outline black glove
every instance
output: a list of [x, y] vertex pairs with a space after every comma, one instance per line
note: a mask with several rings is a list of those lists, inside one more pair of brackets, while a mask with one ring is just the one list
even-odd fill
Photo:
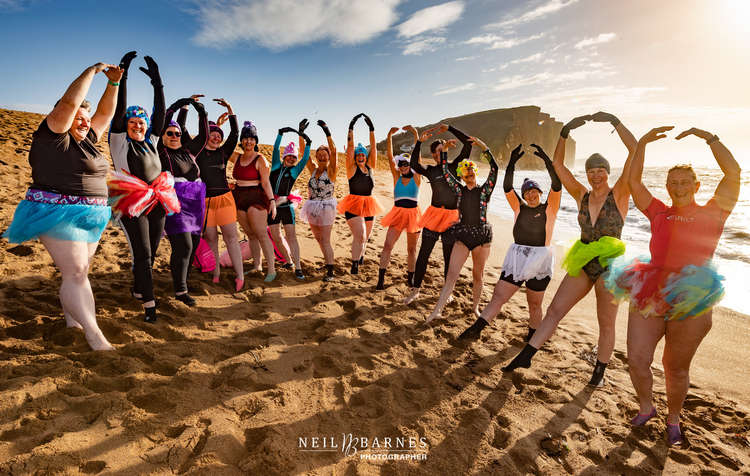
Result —
[[296, 132], [295, 129], [294, 129], [290, 127], [283, 127], [278, 130], [278, 134], [281, 135], [288, 132]]
[[326, 136], [326, 137], [330, 137], [331, 135], [330, 131], [326, 123], [322, 120], [318, 120], [317, 123], [317, 125], [321, 127], [323, 130]]
[[191, 98], [190, 100], [190, 104], [194, 107], [196, 111], [200, 116], [204, 116], [207, 115], [205, 108], [205, 106], [200, 102], [196, 100]]
[[124, 69], [124, 75], [127, 75], [128, 70], [133, 59], [137, 56], [136, 51], [130, 51], [123, 56], [119, 64], [119, 67]]
[[371, 132], [375, 131], [374, 130], [374, 126], [372, 121], [369, 116], [368, 116], [365, 114], [363, 114], [364, 119]]
[[192, 99], [190, 98], [181, 98], [174, 102], [168, 109], [168, 110], [173, 111], [175, 111], [179, 109], [192, 103]]
[[591, 116], [591, 119], [596, 122], [609, 122], [616, 127], [620, 122], [618, 118], [612, 114], [600, 111]]
[[538, 156], [539, 157], [546, 163], [552, 162], [550, 158], [540, 146], [536, 144], [531, 144], [531, 148], [532, 147], [536, 149], [534, 153], [534, 155]]
[[591, 119], [591, 115], [583, 115], [585, 116], [580, 116], [573, 119], [563, 126], [560, 133], [561, 137], [565, 138], [567, 139], [570, 131], [581, 126], [585, 124], [586, 121]]
[[298, 125], [298, 129], [297, 129], [300, 135], [306, 130], [309, 125], [309, 123], [308, 119], [304, 119], [300, 121]]
[[360, 117], [364, 115], [364, 113], [360, 113], [353, 117], [349, 124], [348, 130], [353, 130], [354, 126], [356, 122]]
[[515, 164], [524, 154], [525, 153], [522, 149], [522, 144], [520, 144], [511, 152], [511, 156], [509, 161], [509, 165], [511, 164]]
[[145, 56], [144, 59], [147, 65], [147, 68], [140, 67], [139, 69], [151, 79], [152, 86], [157, 87], [163, 87], [157, 63], [149, 56]]
[[299, 135], [305, 140], [307, 145], [305, 146], [309, 146], [311, 144], [311, 140], [308, 135], [302, 132], [299, 132]]

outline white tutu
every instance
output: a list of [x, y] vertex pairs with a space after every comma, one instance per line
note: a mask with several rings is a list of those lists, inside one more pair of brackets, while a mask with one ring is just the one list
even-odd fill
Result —
[[310, 224], [318, 226], [329, 226], [333, 224], [337, 213], [337, 201], [334, 197], [329, 199], [321, 200], [306, 200], [303, 204], [299, 212], [300, 218]]
[[526, 246], [513, 243], [507, 253], [502, 268], [504, 274], [517, 282], [525, 281], [531, 279], [543, 279], [552, 275], [554, 264], [554, 255], [551, 247], [537, 246]]

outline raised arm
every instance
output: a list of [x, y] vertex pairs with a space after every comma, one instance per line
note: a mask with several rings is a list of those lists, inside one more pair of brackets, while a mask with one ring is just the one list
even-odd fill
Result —
[[566, 143], [570, 130], [577, 128], [584, 124], [591, 116], [587, 115], [577, 117], [573, 119], [561, 129], [560, 136], [553, 157], [553, 163], [554, 169], [566, 190], [579, 204], [587, 190], [585, 186], [577, 180], [564, 163]]
[[293, 177], [296, 179], [309, 161], [310, 157], [311, 140], [304, 132], [309, 125], [309, 121], [307, 119], [303, 119], [299, 124], [297, 132], [300, 140], [300, 151], [304, 151], [302, 156], [298, 163], [293, 167], [291, 172]]
[[508, 163], [506, 167], [503, 185], [504, 193], [509, 204], [516, 215], [520, 212], [520, 201], [518, 196], [513, 187], [513, 181], [516, 162], [525, 154], [522, 150], [522, 144], [519, 144], [512, 152]]
[[449, 169], [447, 162], [447, 152], [441, 150], [440, 155], [440, 162], [439, 162], [443, 172], [443, 174], [448, 184], [453, 190], [457, 195], [461, 193], [461, 183], [453, 174]]
[[[221, 148], [224, 157], [230, 157], [234, 151], [237, 145], [239, 137], [239, 131], [238, 120], [230, 104], [223, 98], [215, 98], [214, 101], [228, 110], [221, 115], [228, 119], [230, 124], [230, 131], [224, 143]], [[221, 125], [217, 119], [217, 125], [221, 127]]]
[[617, 117], [612, 114], [601, 111], [592, 115], [591, 118], [594, 122], [608, 122], [614, 127], [623, 143], [627, 149], [628, 155], [621, 174], [613, 188], [613, 191], [617, 199], [624, 199], [623, 195], [629, 195], [629, 180], [631, 159], [637, 145], [637, 141], [633, 135], [621, 122]]
[[121, 68], [110, 65], [104, 72], [108, 79], [104, 92], [98, 103], [96, 111], [91, 119], [91, 129], [93, 129], [97, 137], [97, 139], [101, 137], [104, 132], [111, 122], [115, 112], [119, 82], [122, 77], [123, 71]]
[[410, 132], [414, 135], [415, 142], [410, 158], [410, 165], [413, 170], [417, 173], [421, 175], [427, 175], [427, 169], [422, 165], [420, 161], [421, 151], [421, 147], [422, 141], [429, 138], [429, 131], [425, 131], [425, 134], [427, 134], [423, 140], [418, 134], [416, 128], [410, 125], [406, 125], [403, 129]]
[[191, 103], [198, 114], [199, 132], [193, 139], [187, 139], [186, 146], [190, 153], [196, 156], [204, 149], [208, 141], [209, 134], [208, 127], [208, 116], [206, 111], [204, 105], [197, 100], [191, 97]]
[[354, 153], [353, 130], [357, 120], [365, 114], [361, 113], [353, 117], [349, 124], [347, 136], [346, 159], [346, 167], [347, 177], [350, 178], [354, 174], [356, 165], [354, 158]]
[[478, 145], [482, 151], [482, 157], [490, 163], [490, 172], [485, 182], [482, 186], [483, 192], [488, 196], [492, 193], [497, 182], [497, 179], [499, 168], [488, 146], [479, 139], [475, 137], [470, 137], [471, 143]]
[[292, 127], [285, 127], [278, 130], [278, 134], [273, 147], [272, 156], [271, 167], [271, 171], [275, 170], [281, 166], [281, 159], [279, 150], [282, 138], [284, 133], [293, 131]]
[[326, 123], [322, 120], [318, 120], [317, 123], [323, 130], [326, 136], [327, 141], [330, 155], [329, 154], [328, 169], [328, 175], [330, 180], [335, 182], [336, 178], [338, 161], [337, 150], [330, 131]]
[[[187, 105], [179, 108], [178, 115], [176, 121], [180, 127], [182, 134], [183, 140], [189, 139], [190, 136], [187, 130], [186, 122], [188, 114], [188, 109]], [[168, 125], [171, 120], [172, 113], [170, 113], [171, 106], [167, 110], [167, 117], [165, 121]]]
[[665, 131], [672, 130], [673, 126], [662, 126], [651, 130], [643, 136], [637, 143], [635, 151], [632, 155], [632, 159], [629, 171], [629, 188], [631, 192], [633, 200], [637, 208], [643, 212], [648, 208], [651, 203], [653, 197], [641, 180], [644, 166], [645, 154], [645, 146], [649, 143], [666, 137]]
[[150, 78], [154, 91], [153, 111], [151, 119], [151, 134], [161, 136], [165, 128], [165, 124], [166, 110], [163, 83], [159, 71], [157, 63], [149, 56], [145, 56], [144, 59], [147, 65], [147, 68], [140, 67], [139, 69]]
[[372, 120], [365, 114], [362, 115], [369, 129], [369, 138], [370, 146], [369, 155], [367, 161], [368, 164], [371, 169], [376, 169], [377, 156], [376, 139], [375, 140], [374, 126]]
[[121, 133], [126, 132], [127, 121], [125, 119], [125, 113], [127, 106], [127, 80], [129, 67], [133, 59], [137, 56], [135, 51], [130, 51], [124, 55], [121, 59], [119, 66], [123, 71], [123, 74], [119, 82], [116, 108], [110, 128], [110, 133]]
[[456, 164], [462, 160], [470, 156], [473, 144], [469, 136], [451, 125], [449, 125], [447, 131], [452, 133], [462, 144], [462, 148], [458, 155], [451, 163]]
[[386, 142], [386, 156], [389, 163], [390, 170], [395, 183], [396, 180], [398, 180], [400, 174], [396, 165], [394, 162], [392, 139], [393, 134], [397, 132], [400, 129], [397, 127], [391, 127], [387, 135]]
[[725, 145], [720, 141], [719, 137], [706, 131], [695, 128], [691, 128], [679, 134], [676, 139], [681, 139], [689, 135], [694, 135], [705, 140], [710, 147], [716, 161], [724, 174], [724, 176], [717, 186], [713, 198], [721, 209], [731, 213], [738, 199], [741, 185], [741, 169], [738, 163]]
[[557, 215], [561, 201], [561, 194], [562, 184], [556, 172], [552, 161], [543, 149], [538, 144], [530, 144], [535, 150], [534, 154], [543, 160], [551, 181], [551, 188], [547, 200], [547, 214]]

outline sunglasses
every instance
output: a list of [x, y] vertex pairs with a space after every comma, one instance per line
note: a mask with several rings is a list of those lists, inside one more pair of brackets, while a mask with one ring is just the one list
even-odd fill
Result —
[[181, 132], [177, 131], [167, 131], [166, 134], [169, 137], [181, 137]]
[[402, 167], [409, 167], [410, 165], [410, 163], [406, 162], [402, 162], [397, 165], [401, 168]]

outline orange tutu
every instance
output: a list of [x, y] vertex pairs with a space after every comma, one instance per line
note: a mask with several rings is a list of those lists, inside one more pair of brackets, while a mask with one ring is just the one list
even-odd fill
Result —
[[356, 216], [369, 217], [382, 214], [383, 210], [381, 206], [375, 198], [371, 196], [367, 196], [348, 194], [337, 206], [337, 210], [342, 214], [347, 212]]
[[422, 215], [418, 223], [418, 227], [442, 233], [447, 230], [453, 224], [459, 221], [459, 214], [457, 209], [447, 209], [429, 206]]
[[422, 217], [421, 212], [418, 207], [408, 208], [394, 206], [381, 220], [381, 225], [384, 227], [392, 227], [400, 231], [405, 231], [408, 233], [414, 233], [419, 232], [421, 228], [418, 224]]
[[213, 227], [222, 226], [237, 222], [237, 212], [234, 198], [231, 191], [215, 197], [206, 198], [206, 227]]

